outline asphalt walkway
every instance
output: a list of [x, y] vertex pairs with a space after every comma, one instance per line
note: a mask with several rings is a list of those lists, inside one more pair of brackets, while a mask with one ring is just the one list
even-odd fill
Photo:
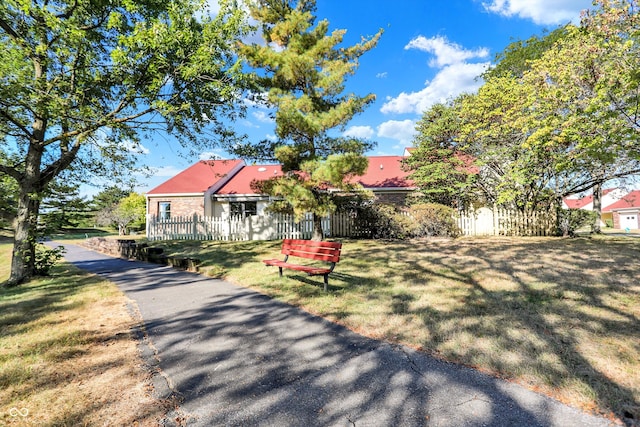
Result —
[[176, 394], [183, 400], [178, 413], [191, 426], [554, 426], [612, 426], [606, 419], [592, 416], [514, 384], [485, 375], [471, 369], [443, 362], [411, 349], [370, 339], [253, 291], [219, 280], [156, 265], [114, 258], [76, 246], [65, 244], [65, 258], [79, 267], [111, 280], [136, 303], [147, 333], [142, 350], [147, 360], [156, 364], [161, 376], [156, 376], [155, 386], [160, 395]]

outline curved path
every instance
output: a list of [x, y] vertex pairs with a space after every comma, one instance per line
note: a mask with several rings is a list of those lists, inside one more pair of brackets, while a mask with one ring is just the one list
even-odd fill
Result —
[[113, 282], [135, 302], [143, 320], [146, 334], [143, 352], [163, 376], [156, 376], [155, 387], [166, 396], [172, 393], [183, 399], [179, 411], [167, 420], [179, 417], [189, 426], [463, 426], [612, 426], [608, 420], [590, 415], [514, 384], [488, 376], [471, 369], [443, 362], [411, 349], [370, 339], [253, 291], [219, 280], [156, 265], [113, 258], [77, 246], [65, 244], [67, 260], [81, 268], [97, 274]]

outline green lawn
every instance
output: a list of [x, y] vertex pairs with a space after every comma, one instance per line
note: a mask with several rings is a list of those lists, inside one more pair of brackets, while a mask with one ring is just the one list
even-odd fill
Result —
[[552, 395], [565, 402], [608, 415], [640, 417], [640, 242], [640, 238], [604, 237], [589, 238], [470, 238], [451, 240], [420, 240], [405, 242], [344, 240], [342, 258], [330, 278], [330, 292], [322, 292], [322, 279], [289, 270], [280, 279], [276, 267], [265, 267], [260, 260], [279, 256], [280, 242], [155, 242], [154, 246], [164, 246], [170, 255], [186, 254], [203, 259], [202, 274], [221, 276], [342, 324], [365, 335], [414, 347], [444, 359], [465, 364], [499, 376], [515, 380], [535, 390]]

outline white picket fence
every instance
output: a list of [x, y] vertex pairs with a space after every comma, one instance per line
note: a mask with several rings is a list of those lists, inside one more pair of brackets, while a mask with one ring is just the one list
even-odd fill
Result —
[[[292, 215], [273, 214], [258, 216], [221, 218], [201, 216], [197, 215], [172, 218], [168, 220], [162, 220], [154, 216], [147, 216], [147, 236], [149, 240], [217, 240], [232, 241], [271, 240], [288, 238], [299, 239], [310, 239], [313, 234], [313, 218], [309, 214], [301, 221], [297, 223]], [[347, 214], [335, 214], [330, 217], [326, 217], [322, 219], [323, 234], [328, 237], [360, 237], [367, 233], [355, 224], [354, 217]]]
[[494, 207], [493, 208], [483, 207], [476, 210], [472, 210], [459, 212], [457, 219], [458, 225], [463, 235], [470, 236], [502, 235], [507, 236], [551, 236], [556, 234], [557, 224], [555, 211], [547, 211], [525, 212]]
[[[173, 217], [168, 220], [161, 220], [154, 216], [147, 216], [147, 239], [152, 240], [216, 240], [233, 241], [274, 240], [287, 238], [302, 239], [310, 239], [313, 234], [313, 220], [311, 214], [297, 223], [292, 215], [272, 214], [259, 216], [220, 218], [195, 215], [182, 217]], [[518, 212], [502, 209], [481, 208], [473, 211], [459, 212], [456, 219], [463, 236], [498, 235], [543, 236], [554, 235], [556, 226], [555, 215], [547, 213], [530, 213], [526, 215]], [[338, 213], [322, 219], [323, 232], [326, 237], [341, 237], [364, 238], [372, 236], [368, 225], [357, 221], [355, 216], [348, 213]]]

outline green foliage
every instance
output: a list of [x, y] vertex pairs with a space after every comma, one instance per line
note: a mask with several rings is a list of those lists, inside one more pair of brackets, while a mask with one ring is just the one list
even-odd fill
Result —
[[62, 259], [66, 249], [62, 245], [55, 248], [49, 248], [41, 244], [36, 245], [35, 258], [35, 275], [42, 276], [48, 276], [51, 268]]
[[9, 226], [15, 217], [17, 212], [17, 184], [15, 180], [7, 176], [0, 175], [0, 228]]
[[575, 231], [583, 227], [589, 226], [593, 225], [596, 218], [597, 212], [580, 209], [562, 209], [559, 213], [559, 233], [564, 236], [574, 235]]
[[126, 234], [127, 230], [139, 230], [144, 229], [146, 222], [145, 216], [146, 212], [146, 200], [144, 195], [133, 192], [116, 203], [102, 209], [96, 215], [96, 220], [99, 225], [113, 227], [118, 229], [120, 235]]
[[118, 209], [121, 213], [122, 216], [128, 216], [134, 219], [127, 226], [132, 229], [139, 230], [144, 229], [146, 222], [145, 218], [146, 212], [146, 197], [142, 194], [132, 192], [118, 203]]
[[497, 54], [494, 61], [495, 65], [483, 74], [483, 79], [489, 79], [497, 77], [521, 77], [530, 67], [531, 62], [539, 59], [560, 40], [567, 35], [567, 27], [563, 26], [556, 29], [549, 33], [545, 31], [542, 36], [535, 35], [526, 40], [520, 40], [512, 42], [506, 47], [504, 51]]
[[417, 133], [413, 141], [414, 149], [409, 157], [403, 161], [403, 167], [411, 172], [410, 178], [419, 186], [424, 201], [435, 202], [451, 206], [463, 205], [479, 197], [472, 187], [478, 171], [474, 164], [474, 158], [465, 152], [459, 141], [460, 114], [458, 110], [459, 104], [446, 104], [436, 104], [426, 111], [416, 127]]
[[414, 237], [430, 237], [434, 236], [453, 237], [458, 237], [461, 232], [454, 218], [455, 210], [448, 206], [435, 203], [422, 203], [410, 206], [408, 213], [411, 219], [410, 231], [410, 235]]
[[484, 191], [487, 201], [522, 210], [534, 210], [556, 204], [567, 195], [587, 191], [608, 181], [640, 172], [640, 139], [634, 119], [639, 104], [637, 70], [640, 65], [637, 53], [639, 20], [637, 7], [630, 7], [627, 1], [597, 1], [595, 9], [586, 16], [580, 28], [568, 25], [544, 36], [512, 44], [499, 57], [500, 63], [484, 75], [485, 82], [476, 95], [467, 96], [460, 100], [458, 138], [465, 151], [474, 157], [480, 169], [476, 185]]
[[329, 31], [329, 23], [325, 19], [315, 24], [315, 0], [300, 0], [296, 2], [284, 2], [277, 0], [255, 0], [250, 3], [251, 16], [261, 25], [265, 44], [242, 45], [239, 51], [249, 66], [260, 71], [253, 76], [257, 91], [267, 93], [266, 103], [275, 109], [277, 143], [263, 145], [270, 150], [248, 150], [241, 148], [244, 154], [251, 152], [279, 161], [286, 175], [257, 186], [272, 196], [281, 199], [270, 208], [277, 210], [291, 210], [299, 219], [310, 211], [316, 218], [316, 238], [320, 238], [319, 217], [336, 210], [329, 188], [351, 191], [358, 189], [349, 179], [365, 172], [367, 164], [363, 154], [372, 147], [371, 143], [353, 138], [334, 137], [329, 134], [330, 129], [344, 127], [353, 116], [361, 112], [376, 99], [372, 93], [363, 97], [343, 93], [345, 79], [356, 72], [359, 57], [376, 45], [382, 32], [351, 47], [341, 46], [345, 30]]
[[79, 187], [76, 185], [67, 185], [56, 180], [48, 186], [47, 195], [42, 201], [40, 218], [45, 230], [45, 234], [68, 227], [77, 227], [88, 215], [88, 204], [83, 197], [79, 197]]
[[126, 190], [121, 188], [117, 186], [110, 186], [101, 191], [93, 197], [90, 203], [92, 210], [97, 211], [117, 205], [121, 200], [128, 196], [131, 192], [131, 190]]
[[363, 207], [358, 213], [357, 219], [359, 224], [366, 224], [370, 231], [370, 237], [374, 239], [404, 239], [408, 237], [408, 218], [400, 213], [398, 209], [395, 205], [379, 204], [374, 203]]

